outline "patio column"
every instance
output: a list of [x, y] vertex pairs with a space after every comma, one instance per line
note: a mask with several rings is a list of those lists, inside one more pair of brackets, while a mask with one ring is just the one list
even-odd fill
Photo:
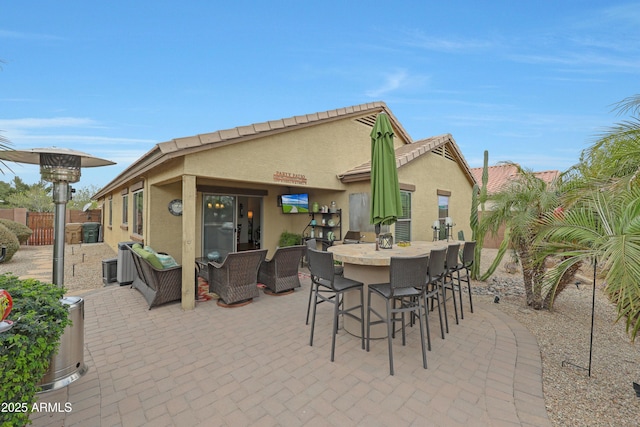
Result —
[[196, 177], [192, 175], [182, 175], [182, 199], [183, 203], [182, 226], [182, 295], [181, 302], [183, 310], [191, 310], [195, 308], [195, 269], [194, 265], [196, 252], [195, 248], [196, 240]]

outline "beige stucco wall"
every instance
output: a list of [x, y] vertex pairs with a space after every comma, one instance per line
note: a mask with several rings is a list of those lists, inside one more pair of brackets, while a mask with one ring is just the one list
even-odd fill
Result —
[[417, 161], [412, 162], [399, 169], [399, 181], [404, 184], [411, 184], [415, 186], [415, 190], [412, 194], [412, 240], [433, 240], [433, 231], [431, 227], [434, 221], [438, 219], [438, 190], [450, 192], [449, 205], [449, 212], [455, 223], [452, 233], [455, 239], [459, 230], [463, 230], [467, 240], [470, 235], [469, 215], [471, 207], [472, 184], [457, 163], [438, 154], [430, 153], [424, 155]]
[[[170, 253], [181, 263], [182, 219], [169, 213], [166, 205], [173, 199], [182, 197], [182, 174], [195, 175], [197, 185], [266, 191], [267, 195], [262, 198], [262, 213], [260, 220], [262, 247], [268, 249], [271, 256], [282, 231], [302, 233], [311, 218], [307, 214], [285, 215], [277, 205], [277, 195], [300, 192], [309, 192], [311, 202], [327, 205], [334, 200], [343, 211], [343, 236], [349, 229], [349, 194], [369, 191], [369, 181], [343, 184], [336, 176], [369, 160], [371, 128], [348, 118], [301, 128], [257, 139], [196, 152], [172, 160], [144, 174], [145, 190], [145, 212], [144, 241], [159, 251]], [[454, 162], [439, 155], [428, 153], [399, 169], [400, 183], [416, 186], [412, 198], [412, 240], [431, 240], [432, 232], [430, 226], [438, 216], [437, 190], [451, 191], [450, 212], [456, 223], [454, 235], [461, 229], [470, 237], [468, 221], [471, 199], [471, 184], [459, 166]], [[132, 240], [131, 230], [121, 228], [122, 197], [119, 188], [113, 192], [113, 227], [105, 229], [104, 237], [106, 242], [116, 250], [118, 242]], [[196, 255], [201, 256], [202, 193], [198, 192], [194, 201], [184, 200], [185, 209], [195, 209], [195, 240]], [[276, 172], [297, 174], [306, 178], [306, 184], [281, 183], [273, 179]], [[129, 223], [132, 224], [132, 198], [130, 193]], [[404, 144], [396, 137], [395, 146]]]
[[[119, 191], [113, 193], [110, 195], [111, 199], [109, 197], [99, 200], [100, 203], [104, 202], [102, 208], [103, 212], [102, 215], [104, 227], [103, 228], [103, 238], [105, 243], [109, 244], [114, 250], [118, 249], [117, 244], [120, 242], [132, 241], [132, 237], [129, 231], [129, 227], [124, 225], [122, 219], [123, 197]], [[132, 224], [131, 195], [129, 193], [129, 215], [128, 224]], [[109, 213], [108, 208], [109, 200], [111, 200], [112, 205], [112, 224], [109, 226]]]
[[369, 127], [349, 119], [343, 119], [321, 125], [303, 128], [258, 139], [246, 141], [186, 156], [184, 169], [198, 176], [223, 177], [237, 181], [268, 183], [278, 185], [274, 180], [274, 172], [284, 172], [304, 175], [307, 180], [306, 185], [286, 184], [281, 185], [292, 188], [292, 193], [295, 187], [344, 190], [344, 186], [336, 176], [341, 173], [367, 161], [370, 155]]

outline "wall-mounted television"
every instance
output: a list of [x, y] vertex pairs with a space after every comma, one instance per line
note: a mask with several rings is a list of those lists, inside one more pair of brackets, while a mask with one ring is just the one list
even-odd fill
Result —
[[282, 212], [286, 214], [303, 213], [309, 213], [309, 197], [307, 193], [301, 193], [299, 194], [285, 194], [281, 195], [282, 205]]

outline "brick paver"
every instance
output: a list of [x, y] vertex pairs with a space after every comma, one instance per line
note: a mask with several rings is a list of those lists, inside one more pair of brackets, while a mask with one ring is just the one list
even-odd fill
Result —
[[[238, 308], [221, 308], [212, 301], [197, 303], [196, 310], [184, 312], [178, 304], [169, 304], [149, 310], [141, 294], [127, 286], [110, 286], [84, 295], [85, 313], [85, 362], [89, 369], [83, 377], [63, 389], [40, 394], [39, 401], [71, 403], [71, 412], [32, 414], [33, 426], [155, 426], [318, 425], [423, 425], [464, 426], [509, 425], [538, 426], [550, 425], [543, 398], [540, 354], [535, 338], [520, 324], [497, 309], [487, 297], [477, 296], [474, 301], [474, 313], [467, 312], [458, 325], [450, 318], [450, 332], [443, 341], [437, 333], [432, 334], [432, 351], [427, 353], [428, 370], [422, 368], [418, 328], [409, 328], [406, 347], [402, 347], [400, 336], [394, 342], [395, 376], [389, 376], [386, 340], [372, 341], [369, 353], [360, 348], [360, 340], [341, 329], [338, 333], [335, 362], [330, 362], [331, 306], [319, 305], [313, 348], [308, 345], [310, 328], [304, 324], [310, 279], [303, 277], [303, 287], [291, 295], [278, 297], [262, 295], [251, 304]], [[437, 316], [431, 316], [431, 331], [438, 331]]]

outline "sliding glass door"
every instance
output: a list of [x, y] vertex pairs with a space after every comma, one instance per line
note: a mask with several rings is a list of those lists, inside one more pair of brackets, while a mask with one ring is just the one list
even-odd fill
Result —
[[214, 261], [221, 262], [225, 258], [228, 253], [237, 251], [237, 224], [236, 205], [237, 201], [235, 196], [227, 195], [220, 195], [204, 194], [203, 199], [203, 255]]

